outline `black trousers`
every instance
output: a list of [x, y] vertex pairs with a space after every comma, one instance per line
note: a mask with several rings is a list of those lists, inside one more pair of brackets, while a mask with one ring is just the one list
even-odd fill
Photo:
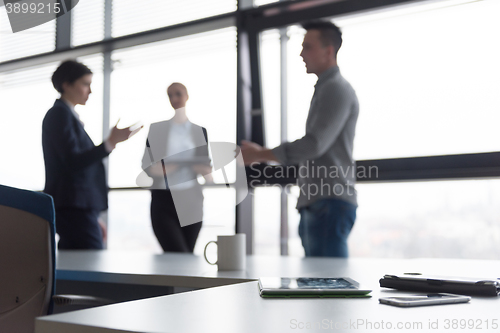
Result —
[[187, 226], [181, 227], [174, 203], [170, 190], [152, 190], [151, 213], [152, 226], [155, 234], [164, 252], [183, 252], [192, 253], [194, 249], [196, 241], [202, 226], [202, 221]]
[[99, 211], [95, 210], [89, 210], [73, 208], [58, 208], [56, 211], [56, 231], [60, 237], [58, 244], [58, 249], [103, 249], [103, 242], [101, 229], [98, 223]]

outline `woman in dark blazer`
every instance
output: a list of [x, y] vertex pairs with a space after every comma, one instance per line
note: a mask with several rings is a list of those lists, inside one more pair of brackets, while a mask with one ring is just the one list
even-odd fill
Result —
[[207, 182], [212, 182], [210, 161], [208, 155], [208, 139], [206, 129], [191, 123], [186, 115], [186, 103], [189, 97], [186, 87], [180, 83], [173, 83], [168, 87], [167, 92], [171, 104], [175, 111], [174, 117], [166, 121], [151, 124], [142, 163], [143, 170], [153, 179], [151, 209], [151, 219], [154, 232], [164, 252], [185, 252], [192, 253], [202, 225], [203, 205], [203, 196], [201, 187], [197, 180], [198, 175], [203, 175]]
[[56, 213], [56, 230], [60, 237], [58, 249], [103, 249], [104, 225], [98, 223], [98, 217], [100, 212], [107, 209], [107, 186], [104, 166], [102, 161], [104, 157], [108, 156], [118, 143], [126, 140], [139, 130], [131, 131], [130, 127], [122, 129], [115, 127], [111, 129], [109, 138], [96, 147], [85, 130], [82, 123], [74, 109], [75, 105], [85, 105], [91, 92], [92, 72], [86, 65], [70, 60], [62, 63], [53, 74], [52, 81], [54, 87], [62, 96], [56, 100], [53, 107], [49, 109], [44, 118], [42, 128], [42, 143], [44, 156], [46, 180], [44, 192], [53, 196]]

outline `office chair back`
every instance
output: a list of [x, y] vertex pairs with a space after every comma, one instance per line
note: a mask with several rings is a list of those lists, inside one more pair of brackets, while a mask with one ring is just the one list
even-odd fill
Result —
[[0, 332], [18, 333], [27, 332], [34, 332], [35, 317], [48, 314], [52, 311], [52, 303], [51, 299], [54, 292], [55, 278], [55, 217], [53, 201], [49, 195], [0, 185]]

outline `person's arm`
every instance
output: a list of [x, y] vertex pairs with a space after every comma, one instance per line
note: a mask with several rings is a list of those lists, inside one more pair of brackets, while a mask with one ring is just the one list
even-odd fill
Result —
[[201, 174], [204, 178], [207, 183], [213, 183], [213, 179], [212, 172], [213, 171], [211, 166], [203, 164], [196, 164], [192, 166], [193, 171], [197, 174]]
[[107, 140], [103, 143], [106, 149], [109, 153], [115, 148], [118, 143], [128, 140], [130, 138], [143, 128], [143, 125], [139, 126], [136, 124], [125, 128], [119, 129], [118, 127], [119, 119], [115, 126], [110, 130], [110, 134]]
[[[54, 149], [68, 169], [76, 171], [83, 169], [109, 155], [109, 146], [104, 142], [89, 149], [81, 149], [78, 143], [79, 139], [73, 129], [74, 116], [70, 113], [63, 109], [56, 108], [49, 113], [44, 121], [43, 130], [51, 142]], [[137, 132], [141, 127], [134, 131], [130, 131], [130, 127], [119, 130], [116, 125], [112, 130], [108, 140], [110, 145], [114, 148], [118, 143], [126, 140]]]
[[242, 140], [241, 145], [241, 149], [243, 158], [245, 165], [249, 165], [253, 163], [257, 163], [269, 161], [275, 161], [279, 162], [279, 161], [271, 149], [265, 148], [261, 146], [256, 143], [244, 140]]
[[321, 88], [317, 97], [317, 107], [306, 132], [305, 136], [292, 142], [287, 142], [282, 144], [271, 150], [272, 153], [280, 163], [288, 165], [297, 164], [305, 160], [312, 159], [323, 155], [326, 151], [335, 141], [343, 129], [351, 113], [353, 92], [346, 88], [331, 83]]
[[72, 114], [63, 109], [53, 109], [44, 120], [43, 129], [50, 141], [52, 146], [67, 168], [75, 171], [83, 169], [107, 156], [109, 154], [106, 150], [104, 143], [86, 150], [80, 149], [78, 143], [79, 139], [72, 128], [74, 119]]

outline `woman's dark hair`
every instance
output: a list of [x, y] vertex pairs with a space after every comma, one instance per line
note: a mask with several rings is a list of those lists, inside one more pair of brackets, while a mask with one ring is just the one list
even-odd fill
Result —
[[62, 62], [53, 74], [52, 77], [52, 82], [55, 89], [62, 94], [64, 92], [62, 86], [64, 82], [71, 84], [83, 76], [88, 74], [92, 74], [92, 71], [85, 65], [74, 60], [67, 60]]

